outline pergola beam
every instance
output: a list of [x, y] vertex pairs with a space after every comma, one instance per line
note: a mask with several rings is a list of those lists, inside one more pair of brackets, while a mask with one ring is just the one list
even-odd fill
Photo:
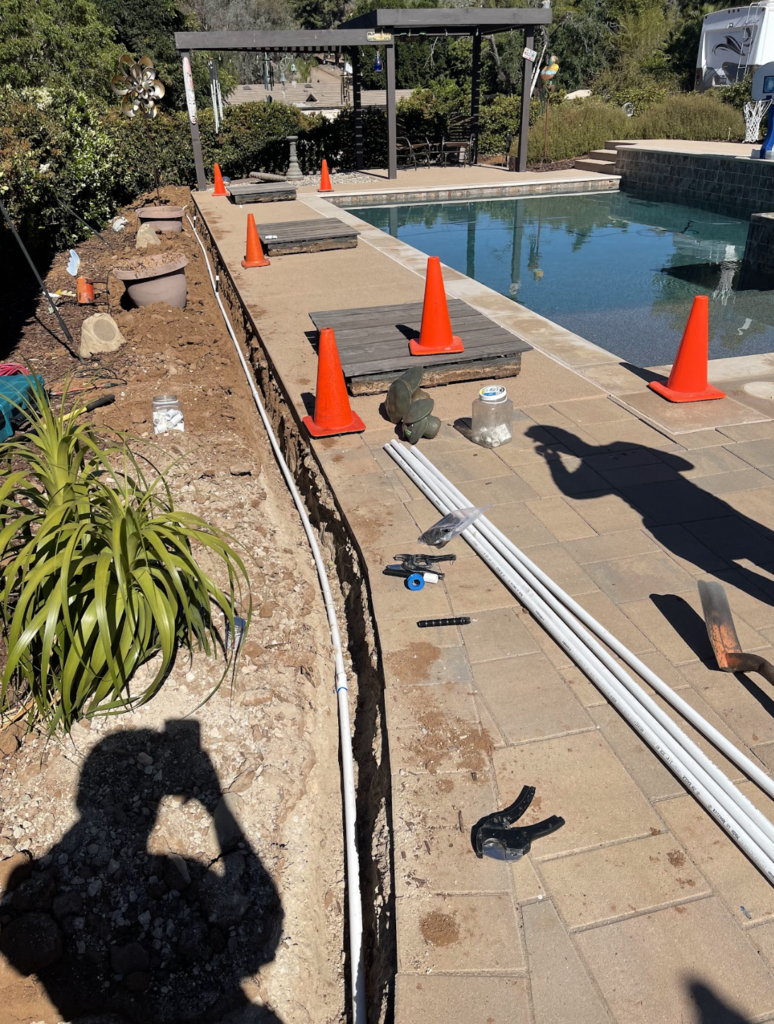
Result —
[[362, 46], [390, 46], [392, 41], [368, 39], [374, 33], [364, 29], [338, 29], [332, 30], [242, 31], [175, 32], [175, 45], [178, 50], [245, 51], [334, 51]]
[[377, 9], [344, 22], [341, 30], [345, 31], [357, 29], [379, 29], [395, 33], [415, 32], [430, 35], [468, 35], [476, 33], [491, 34], [538, 25], [549, 25], [552, 21], [552, 10], [548, 8], [488, 8], [470, 7], [457, 8]]

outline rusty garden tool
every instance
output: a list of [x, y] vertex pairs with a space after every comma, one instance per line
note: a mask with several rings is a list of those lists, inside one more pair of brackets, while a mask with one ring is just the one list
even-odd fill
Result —
[[761, 674], [767, 681], [774, 683], [774, 665], [757, 654], [743, 652], [737, 634], [733, 618], [726, 594], [721, 584], [714, 581], [699, 581], [698, 586], [708, 634], [720, 670], [727, 672], [753, 672]]

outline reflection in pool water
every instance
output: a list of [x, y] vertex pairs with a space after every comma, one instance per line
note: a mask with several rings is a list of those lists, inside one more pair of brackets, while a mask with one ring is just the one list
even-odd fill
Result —
[[747, 233], [746, 221], [677, 204], [649, 202], [619, 192], [602, 194], [352, 209], [359, 217], [544, 316], [638, 366], [657, 365], [673, 361], [694, 296], [705, 293], [710, 299], [710, 356], [714, 358], [774, 351], [774, 291], [739, 290], [739, 269]]

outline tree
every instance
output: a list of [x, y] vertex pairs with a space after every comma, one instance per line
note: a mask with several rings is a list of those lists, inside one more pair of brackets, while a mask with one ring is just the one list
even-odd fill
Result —
[[0, 84], [16, 89], [65, 86], [106, 98], [110, 95], [110, 81], [121, 53], [112, 28], [101, 20], [98, 7], [90, 0], [0, 0]]

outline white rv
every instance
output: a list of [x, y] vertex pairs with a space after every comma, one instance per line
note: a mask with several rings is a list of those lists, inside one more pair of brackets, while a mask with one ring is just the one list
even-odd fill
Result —
[[758, 66], [774, 60], [774, 0], [762, 0], [745, 7], [737, 7], [713, 12], [704, 17], [697, 61], [695, 85], [697, 90], [702, 91], [715, 87], [725, 86], [742, 79], [748, 72], [752, 73]]

